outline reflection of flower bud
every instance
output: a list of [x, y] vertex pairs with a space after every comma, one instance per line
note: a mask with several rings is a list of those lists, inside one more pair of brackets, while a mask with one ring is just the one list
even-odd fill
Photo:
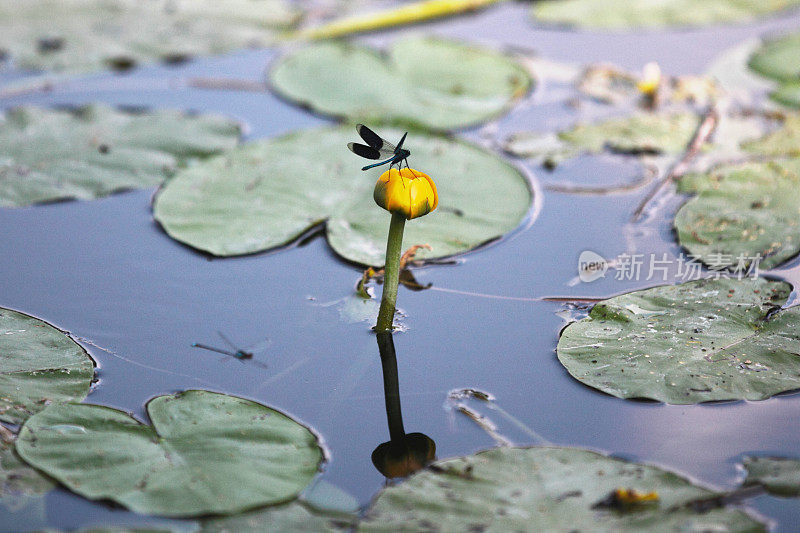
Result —
[[401, 214], [409, 220], [427, 214], [437, 208], [438, 198], [436, 187], [432, 179], [427, 174], [408, 168], [399, 170], [393, 168], [382, 174], [376, 184], [374, 192], [374, 200], [381, 207], [393, 213]]
[[379, 445], [372, 453], [372, 461], [377, 470], [388, 478], [405, 477], [423, 468], [435, 459], [436, 446], [434, 441], [422, 433], [410, 433], [398, 439]]

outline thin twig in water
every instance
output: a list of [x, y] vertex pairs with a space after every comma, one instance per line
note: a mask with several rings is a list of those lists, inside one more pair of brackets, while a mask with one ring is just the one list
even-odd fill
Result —
[[631, 221], [636, 222], [640, 219], [646, 207], [663, 188], [667, 184], [682, 177], [690, 167], [691, 162], [696, 156], [715, 130], [718, 120], [718, 112], [715, 106], [711, 106], [706, 112], [683, 156], [655, 186], [639, 205], [632, 215]]
[[245, 92], [267, 92], [267, 85], [263, 82], [239, 79], [221, 78], [205, 78], [197, 77], [186, 80], [189, 87], [202, 89], [215, 90], [242, 91]]

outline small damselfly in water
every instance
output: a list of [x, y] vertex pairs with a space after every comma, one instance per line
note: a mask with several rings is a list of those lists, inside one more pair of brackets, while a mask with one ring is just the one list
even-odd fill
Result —
[[355, 126], [359, 136], [368, 144], [352, 143], [348, 143], [348, 148], [355, 154], [368, 159], [376, 160], [384, 158], [386, 160], [370, 165], [364, 166], [361, 170], [366, 170], [389, 163], [390, 168], [396, 164], [400, 167], [404, 161], [407, 168], [408, 166], [407, 159], [411, 154], [409, 150], [402, 148], [407, 135], [407, 131], [402, 137], [397, 146], [385, 140], [363, 124], [359, 124]]
[[219, 330], [217, 333], [223, 341], [230, 349], [217, 348], [209, 345], [198, 343], [193, 343], [192, 347], [200, 348], [222, 354], [235, 359], [243, 363], [249, 361], [263, 368], [268, 368], [266, 364], [254, 359], [254, 354], [264, 350], [271, 341], [269, 338], [243, 348], [239, 348]]

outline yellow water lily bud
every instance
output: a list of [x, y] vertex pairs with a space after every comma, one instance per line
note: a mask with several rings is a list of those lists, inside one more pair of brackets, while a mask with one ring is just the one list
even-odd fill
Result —
[[661, 81], [661, 71], [657, 62], [651, 62], [644, 65], [642, 78], [638, 81], [637, 86], [640, 92], [647, 96], [653, 95], [658, 91]]
[[393, 213], [401, 214], [408, 220], [425, 215], [435, 210], [438, 204], [437, 190], [434, 182], [428, 175], [410, 168], [399, 169], [393, 168], [381, 175], [376, 184], [374, 191], [374, 200], [381, 207]]

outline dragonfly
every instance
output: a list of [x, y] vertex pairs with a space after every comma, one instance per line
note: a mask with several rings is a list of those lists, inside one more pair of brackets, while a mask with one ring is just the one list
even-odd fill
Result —
[[[200, 348], [229, 356], [243, 363], [248, 360], [257, 365], [265, 369], [269, 367], [264, 363], [254, 359], [254, 354], [262, 350], [271, 342], [269, 338], [244, 348], [239, 348], [228, 338], [220, 331], [216, 332], [224, 342], [230, 349], [223, 349], [200, 343], [193, 343], [192, 347]], [[257, 347], [257, 349], [252, 348]]]
[[362, 124], [357, 124], [356, 129], [359, 135], [367, 144], [353, 143], [348, 143], [348, 148], [355, 154], [368, 159], [376, 160], [385, 158], [385, 160], [369, 165], [363, 167], [362, 172], [366, 170], [389, 163], [390, 168], [396, 164], [400, 167], [404, 161], [408, 168], [407, 158], [412, 154], [408, 149], [403, 148], [403, 144], [407, 136], [408, 132], [404, 133], [397, 146], [389, 142], [382, 138], [369, 128]]

